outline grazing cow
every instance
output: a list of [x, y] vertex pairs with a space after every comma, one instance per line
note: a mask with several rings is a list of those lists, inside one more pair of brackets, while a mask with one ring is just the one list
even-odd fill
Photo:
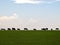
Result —
[[20, 30], [18, 27], [17, 30]]
[[59, 28], [54, 29], [57, 30], [59, 30]]
[[45, 28], [40, 29], [46, 31], [46, 28]]
[[7, 29], [1, 28], [1, 30], [5, 30]]
[[12, 30], [17, 30], [14, 28], [12, 28]]
[[11, 30], [9, 27], [7, 30]]
[[51, 27], [51, 32], [53, 30]]
[[33, 30], [35, 31], [38, 30], [34, 28]]
[[24, 30], [28, 30], [28, 28], [24, 28]]
[[47, 28], [43, 28], [40, 30], [44, 30], [45, 31], [49, 29]]
[[45, 29], [48, 30], [48, 28]]

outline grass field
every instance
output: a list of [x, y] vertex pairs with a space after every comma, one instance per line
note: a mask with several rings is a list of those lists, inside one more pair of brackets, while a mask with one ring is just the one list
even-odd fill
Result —
[[0, 31], [0, 45], [60, 45], [60, 31]]

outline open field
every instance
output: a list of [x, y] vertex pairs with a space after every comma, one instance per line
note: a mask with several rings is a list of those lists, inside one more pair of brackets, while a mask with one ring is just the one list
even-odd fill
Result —
[[0, 31], [0, 45], [60, 45], [60, 31]]

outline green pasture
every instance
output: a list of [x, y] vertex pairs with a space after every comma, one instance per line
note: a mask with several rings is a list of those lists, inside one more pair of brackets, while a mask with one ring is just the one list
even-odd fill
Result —
[[0, 45], [60, 45], [60, 31], [0, 31]]

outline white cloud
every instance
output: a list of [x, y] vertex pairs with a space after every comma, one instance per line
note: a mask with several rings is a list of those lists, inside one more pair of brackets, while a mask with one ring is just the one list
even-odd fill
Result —
[[12, 13], [14, 14], [10, 16], [0, 16], [0, 20], [10, 20], [18, 18], [17, 17], [16, 13]]
[[51, 3], [55, 2], [60, 1], [60, 0], [11, 0], [15, 3], [20, 4], [30, 3], [28, 4], [34, 4], [45, 3]]

